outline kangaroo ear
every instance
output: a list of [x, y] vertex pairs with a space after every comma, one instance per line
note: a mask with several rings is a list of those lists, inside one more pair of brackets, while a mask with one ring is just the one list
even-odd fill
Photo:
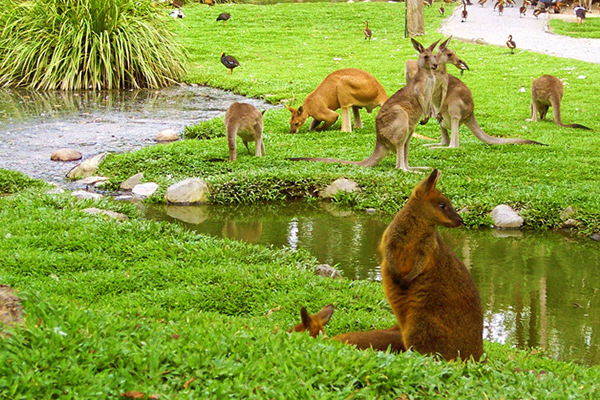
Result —
[[411, 38], [411, 41], [414, 48], [420, 53], [426, 50], [425, 49], [419, 42], [418, 42], [413, 38]]
[[285, 107], [285, 108], [291, 112], [295, 111], [294, 110], [293, 108], [286, 104]]
[[448, 45], [452, 38], [452, 36], [449, 37], [441, 43], [438, 49], [440, 51], [444, 51]]
[[300, 106], [297, 111], [301, 114], [303, 113], [303, 108], [304, 107]]
[[301, 316], [302, 324], [304, 325], [305, 329], [308, 329], [310, 326], [312, 322], [312, 318], [311, 317], [308, 313], [306, 308], [302, 306], [301, 311]]
[[441, 172], [436, 169], [434, 169], [431, 174], [427, 178], [423, 180], [415, 187], [414, 191], [414, 195], [417, 197], [425, 196], [432, 190], [436, 187], [438, 181], [441, 176]]
[[436, 41], [430, 45], [427, 49], [431, 51], [433, 51], [439, 42], [441, 40], [438, 40]]
[[320, 318], [323, 326], [325, 326], [329, 321], [332, 315], [334, 310], [334, 306], [330, 304], [324, 307], [316, 314], [313, 316]]
[[262, 110], [261, 113], [263, 116], [266, 112], [266, 110]]

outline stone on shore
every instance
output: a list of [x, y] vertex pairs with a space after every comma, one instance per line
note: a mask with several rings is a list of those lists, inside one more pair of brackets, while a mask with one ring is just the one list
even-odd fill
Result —
[[77, 180], [88, 177], [93, 176], [95, 172], [99, 165], [108, 153], [101, 153], [93, 157], [84, 161], [80, 164], [71, 169], [66, 175], [67, 179], [73, 180]]
[[491, 216], [494, 222], [494, 226], [497, 228], [508, 229], [518, 229], [523, 225], [524, 221], [513, 208], [507, 205], [499, 205], [491, 212]]
[[120, 184], [120, 190], [129, 191], [130, 191], [137, 185], [138, 185], [143, 177], [143, 172], [141, 172], [130, 177], [124, 181]]
[[166, 129], [164, 130], [159, 132], [155, 138], [155, 141], [160, 143], [171, 142], [179, 140], [179, 137], [178, 132], [172, 129]]
[[84, 200], [90, 200], [88, 199], [95, 200], [101, 199], [104, 197], [103, 196], [97, 193], [90, 192], [83, 190], [76, 190], [78, 191], [73, 191], [71, 194], [79, 199]]
[[98, 208], [93, 207], [91, 208], [82, 209], [81, 211], [88, 214], [95, 215], [105, 215], [109, 217], [109, 218], [116, 219], [120, 221], [124, 221], [128, 219], [127, 215], [109, 210], [100, 209]]
[[186, 204], [205, 203], [209, 201], [209, 194], [210, 192], [207, 184], [203, 180], [195, 178], [189, 178], [171, 185], [167, 190], [165, 197], [166, 202], [172, 204]]
[[132, 194], [137, 198], [145, 198], [150, 196], [155, 193], [159, 186], [157, 183], [152, 182], [148, 182], [148, 183], [139, 184], [134, 186], [132, 189]]
[[361, 189], [356, 182], [345, 178], [339, 178], [333, 182], [323, 190], [319, 192], [319, 197], [325, 199], [329, 199], [333, 198], [340, 192], [347, 192], [351, 193], [356, 192], [360, 192]]
[[52, 161], [62, 161], [62, 162], [78, 160], [82, 158], [82, 153], [74, 149], [66, 148], [62, 148], [52, 153], [51, 157], [50, 157]]

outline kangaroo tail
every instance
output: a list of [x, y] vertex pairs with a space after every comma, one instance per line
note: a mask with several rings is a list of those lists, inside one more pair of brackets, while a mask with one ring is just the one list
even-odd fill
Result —
[[553, 111], [554, 122], [558, 125], [564, 127], [575, 128], [579, 129], [592, 130], [592, 129], [582, 125], [578, 124], [564, 124], [562, 123], [560, 106], [560, 99], [551, 98], [551, 104]]
[[317, 158], [299, 157], [296, 157], [292, 158], [286, 158], [286, 160], [291, 161], [302, 161], [315, 162], [332, 163], [351, 164], [355, 164], [355, 162], [344, 160], [329, 158]]
[[512, 138], [501, 138], [493, 137], [485, 133], [478, 124], [473, 114], [465, 124], [478, 139], [488, 144], [528, 144], [545, 145], [545, 144], [538, 142], [526, 139]]
[[566, 127], [581, 129], [589, 130], [593, 130], [593, 129], [580, 124], [561, 124], [561, 126]]
[[375, 148], [371, 156], [364, 160], [359, 162], [352, 162], [352, 164], [367, 167], [371, 167], [376, 165], [388, 154], [388, 150], [384, 144], [377, 138]]

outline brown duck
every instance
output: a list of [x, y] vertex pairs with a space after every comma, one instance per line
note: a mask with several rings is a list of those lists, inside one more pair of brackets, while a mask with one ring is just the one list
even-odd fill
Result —
[[229, 69], [229, 73], [232, 74], [233, 69], [239, 66], [240, 66], [240, 64], [235, 57], [226, 55], [222, 51], [221, 56], [221, 62], [225, 67]]

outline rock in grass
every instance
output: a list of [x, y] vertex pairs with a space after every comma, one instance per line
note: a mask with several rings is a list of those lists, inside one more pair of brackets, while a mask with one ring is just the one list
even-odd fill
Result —
[[143, 177], [143, 172], [142, 172], [132, 176], [120, 184], [120, 190], [129, 191], [130, 191], [137, 185], [138, 185]]
[[89, 185], [97, 185], [100, 183], [108, 182], [109, 178], [100, 176], [91, 176], [86, 178], [85, 178], [78, 181], [78, 183]]
[[177, 141], [179, 138], [178, 132], [172, 129], [165, 129], [167, 130], [160, 131], [155, 138], [156, 142], [161, 143]]
[[95, 200], [97, 200], [103, 198], [103, 196], [97, 193], [90, 192], [83, 190], [76, 190], [78, 191], [73, 191], [71, 194], [79, 199], [86, 200], [90, 199]]
[[157, 183], [152, 182], [148, 182], [148, 183], [139, 184], [134, 186], [132, 189], [132, 193], [135, 197], [139, 198], [143, 198], [148, 197], [155, 193], [159, 186]]
[[326, 199], [330, 199], [336, 196], [340, 192], [350, 192], [348, 193], [356, 192], [360, 192], [361, 189], [356, 182], [345, 178], [339, 178], [333, 182], [323, 190], [319, 192], [319, 197]]
[[109, 153], [101, 153], [93, 157], [84, 161], [80, 164], [71, 169], [67, 174], [65, 178], [72, 180], [77, 180], [88, 177], [92, 176], [98, 167], [101, 162], [105, 157]]
[[564, 221], [568, 220], [575, 212], [573, 208], [570, 206], [564, 209], [560, 216], [560, 218], [563, 222]]
[[600, 243], [600, 232], [596, 233], [590, 236], [591, 239], [595, 241], [599, 241]]
[[92, 207], [93, 208], [89, 208], [83, 209], [81, 211], [88, 214], [95, 215], [105, 215], [109, 217], [110, 218], [116, 219], [120, 221], [124, 221], [128, 219], [128, 216], [124, 214], [108, 210], [101, 209]]
[[494, 222], [494, 226], [497, 228], [508, 229], [512, 229], [519, 228], [523, 225], [524, 219], [518, 215], [512, 207], [505, 205], [499, 205], [491, 212], [491, 216]]
[[573, 219], [568, 219], [562, 224], [562, 228], [569, 229], [578, 227], [579, 223], [577, 220]]
[[195, 178], [189, 178], [172, 185], [168, 188], [165, 197], [166, 202], [172, 204], [189, 204], [204, 203], [208, 202], [210, 192], [207, 184], [203, 180]]
[[321, 264], [316, 267], [315, 271], [315, 275], [317, 275], [330, 278], [340, 278], [342, 277], [339, 271], [332, 267], [327, 264]]
[[78, 160], [82, 158], [82, 153], [74, 149], [67, 148], [63, 148], [55, 151], [50, 157], [52, 161], [62, 161], [64, 162], [69, 161], [73, 161]]
[[19, 298], [14, 293], [14, 289], [6, 285], [0, 285], [0, 336], [6, 336], [2, 329], [3, 326], [13, 326], [16, 324], [21, 324], [23, 321], [23, 317], [22, 306]]

